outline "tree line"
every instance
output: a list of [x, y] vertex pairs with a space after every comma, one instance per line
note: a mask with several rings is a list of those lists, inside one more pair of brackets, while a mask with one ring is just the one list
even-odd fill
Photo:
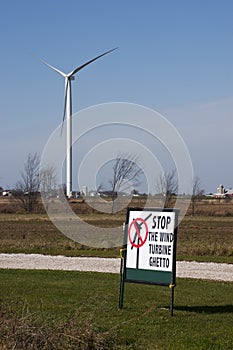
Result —
[[[46, 198], [46, 194], [50, 194], [54, 191], [65, 191], [64, 185], [58, 186], [55, 168], [49, 164], [45, 169], [40, 169], [40, 156], [36, 153], [30, 153], [27, 158], [20, 176], [20, 180], [16, 183], [13, 191], [13, 195], [19, 202], [22, 208], [27, 212], [31, 212], [35, 211], [39, 199], [40, 193], [44, 193], [44, 198]], [[114, 203], [118, 196], [130, 189], [131, 193], [138, 193], [137, 189], [140, 184], [140, 179], [144, 169], [141, 169], [139, 159], [137, 155], [129, 154], [121, 154], [114, 159], [112, 165], [112, 172], [108, 182], [99, 184], [98, 189], [109, 193], [112, 201], [112, 211], [114, 211]], [[161, 173], [157, 180], [155, 180], [155, 186], [157, 194], [160, 198], [164, 208], [171, 207], [173, 198], [178, 195], [178, 185], [177, 174], [175, 170], [172, 170], [167, 172]], [[195, 215], [195, 205], [197, 200], [204, 194], [199, 177], [197, 175], [193, 180], [191, 199], [191, 205], [192, 215]]]

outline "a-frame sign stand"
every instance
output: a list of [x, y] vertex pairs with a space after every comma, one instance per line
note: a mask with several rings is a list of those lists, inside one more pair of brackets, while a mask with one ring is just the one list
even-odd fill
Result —
[[173, 317], [174, 301], [174, 289], [176, 285], [176, 253], [178, 225], [178, 209], [142, 208], [128, 208], [127, 213], [123, 245], [121, 251], [120, 284], [119, 291], [119, 308], [123, 309], [124, 293], [124, 286], [125, 282], [129, 282], [167, 286], [170, 288], [170, 313]]

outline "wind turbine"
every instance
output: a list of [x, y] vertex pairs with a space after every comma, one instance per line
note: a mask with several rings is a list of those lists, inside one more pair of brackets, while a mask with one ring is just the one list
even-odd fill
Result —
[[109, 50], [81, 65], [76, 68], [67, 74], [49, 64], [43, 60], [41, 61], [52, 69], [65, 78], [65, 98], [62, 128], [66, 116], [67, 122], [67, 126], [66, 153], [66, 194], [69, 199], [72, 195], [72, 102], [71, 85], [71, 81], [75, 79], [74, 75], [82, 69], [96, 60], [109, 53], [110, 53], [118, 48], [114, 48]]

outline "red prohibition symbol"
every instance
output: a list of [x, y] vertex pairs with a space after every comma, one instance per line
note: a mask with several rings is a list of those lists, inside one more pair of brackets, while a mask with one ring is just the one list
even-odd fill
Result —
[[[131, 223], [128, 230], [128, 234], [129, 240], [132, 246], [132, 247], [139, 248], [142, 246], [143, 246], [147, 239], [148, 235], [148, 226], [145, 220], [141, 218], [135, 218]], [[142, 235], [140, 231], [143, 231], [143, 235]]]

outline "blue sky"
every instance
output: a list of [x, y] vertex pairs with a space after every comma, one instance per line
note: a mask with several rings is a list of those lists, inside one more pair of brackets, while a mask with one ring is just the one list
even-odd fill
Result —
[[233, 2], [229, 0], [169, 0], [111, 0], [78, 0], [60, 1], [8, 0], [0, 3], [0, 32], [1, 38], [0, 75], [0, 90], [1, 96], [0, 113], [1, 123], [0, 186], [11, 188], [18, 179], [25, 160], [30, 152], [41, 152], [49, 136], [61, 121], [63, 108], [64, 80], [41, 63], [39, 57], [66, 72], [108, 49], [118, 46], [118, 50], [102, 59], [80, 72], [73, 85], [73, 112], [96, 104], [116, 101], [140, 104], [159, 111], [177, 128], [186, 143], [192, 159], [195, 174], [199, 176], [206, 192], [213, 192], [221, 182], [227, 187], [233, 187], [233, 166], [231, 159], [233, 120], [233, 47], [232, 43], [233, 23]]

